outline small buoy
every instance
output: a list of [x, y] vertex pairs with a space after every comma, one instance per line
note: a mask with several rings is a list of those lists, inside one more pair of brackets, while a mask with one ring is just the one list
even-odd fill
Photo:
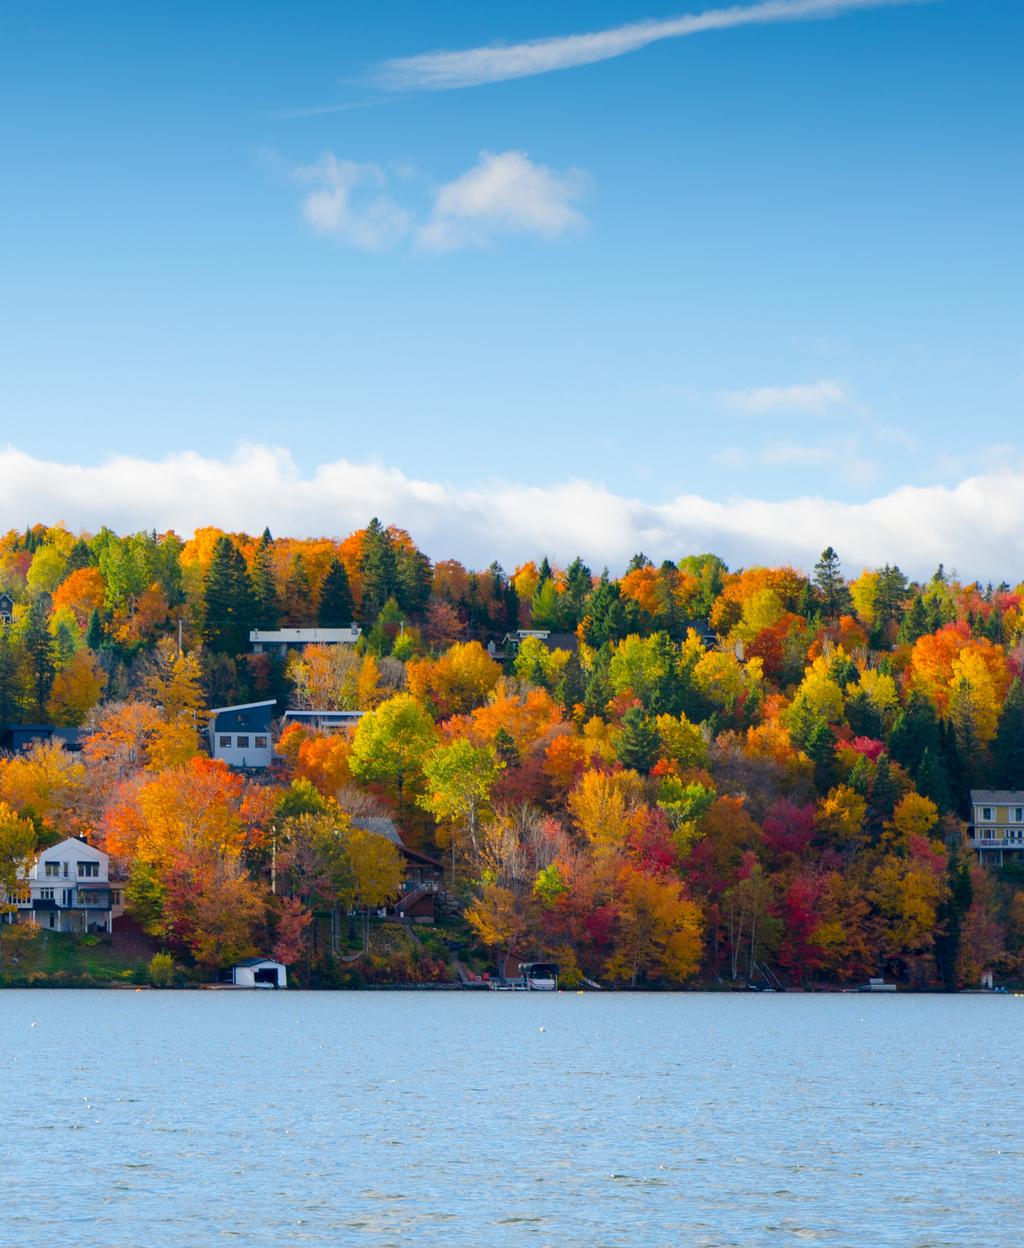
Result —
[[37, 1027], [38, 1026], [38, 1022], [34, 1021], [29, 1025], [33, 1028]]
[[540, 1028], [539, 1026], [539, 1031], [543, 1033], [546, 1030], [545, 1027], [541, 1026]]

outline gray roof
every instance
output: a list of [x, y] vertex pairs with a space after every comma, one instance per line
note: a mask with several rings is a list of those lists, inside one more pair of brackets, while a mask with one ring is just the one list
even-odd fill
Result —
[[243, 959], [234, 964], [238, 967], [250, 967], [260, 965], [266, 963], [271, 963], [275, 965], [283, 965], [276, 960], [268, 956], [262, 957], [256, 956]]
[[353, 827], [385, 837], [400, 847], [404, 848], [404, 844], [398, 832], [394, 821], [389, 817], [355, 817], [351, 820]]
[[1001, 805], [1024, 805], [1024, 790], [971, 790], [970, 796], [972, 804]]

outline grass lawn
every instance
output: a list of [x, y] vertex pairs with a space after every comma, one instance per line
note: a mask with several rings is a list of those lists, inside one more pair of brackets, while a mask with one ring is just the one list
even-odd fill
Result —
[[137, 976], [145, 970], [152, 951], [141, 951], [137, 942], [121, 942], [117, 938], [86, 936], [40, 931], [34, 939], [12, 941], [6, 927], [3, 932], [2, 959], [0, 963], [0, 982], [9, 981], [23, 984], [26, 980], [36, 983], [90, 980], [102, 982], [135, 982]]

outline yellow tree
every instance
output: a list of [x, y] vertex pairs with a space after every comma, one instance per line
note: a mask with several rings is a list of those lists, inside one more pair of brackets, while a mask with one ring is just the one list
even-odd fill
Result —
[[159, 718], [149, 750], [149, 765], [157, 770], [180, 765], [199, 754], [199, 735], [205, 698], [201, 689], [202, 671], [198, 660], [194, 655], [179, 651], [169, 639], [162, 639], [156, 650], [156, 669], [148, 683], [148, 691], [159, 709]]
[[404, 863], [398, 847], [386, 837], [358, 828], [353, 828], [348, 837], [348, 853], [351, 865], [354, 899], [364, 910], [364, 950], [369, 947], [369, 909], [386, 905], [398, 895], [404, 876]]
[[95, 655], [88, 648], [74, 652], [68, 662], [57, 674], [54, 680], [47, 705], [47, 712], [52, 722], [61, 726], [77, 726], [82, 724], [87, 715], [99, 702], [107, 683], [107, 676], [100, 666]]
[[[439, 745], [426, 756], [423, 762], [423, 773], [426, 789], [418, 803], [441, 822], [462, 823], [475, 857], [478, 852], [478, 833], [480, 814], [487, 805], [494, 782], [504, 765], [491, 746], [477, 747], [465, 738], [458, 738], [447, 744]], [[451, 843], [454, 875], [455, 842], [453, 837]]]
[[610, 979], [636, 986], [638, 979], [664, 979], [678, 983], [690, 978], [699, 966], [701, 951], [702, 917], [699, 906], [684, 895], [678, 882], [671, 879], [660, 879], [629, 868], [620, 874], [618, 899], [619, 915], [614, 952], [605, 965], [605, 973]]

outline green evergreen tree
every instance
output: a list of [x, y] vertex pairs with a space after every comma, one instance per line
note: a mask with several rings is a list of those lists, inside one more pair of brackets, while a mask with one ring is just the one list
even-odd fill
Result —
[[577, 654], [573, 653], [566, 664], [558, 688], [559, 700], [567, 714], [571, 716], [575, 705], [584, 701], [588, 683]]
[[102, 625], [98, 609], [94, 608], [90, 614], [85, 635], [85, 643], [88, 648], [94, 651], [99, 651], [104, 639]]
[[324, 628], [342, 628], [350, 626], [354, 619], [354, 604], [347, 573], [341, 559], [335, 558], [331, 563], [322, 583], [318, 608], [318, 623]]
[[846, 784], [852, 789], [863, 797], [868, 796], [872, 780], [872, 770], [868, 759], [862, 754], [858, 753], [856, 758], [847, 775]]
[[900, 623], [903, 615], [908, 589], [907, 579], [898, 566], [886, 564], [879, 573], [875, 601], [876, 618], [883, 629]]
[[23, 637], [23, 644], [29, 660], [35, 713], [42, 719], [45, 713], [45, 707], [57, 670], [57, 656], [55, 643], [48, 626], [48, 598], [44, 595], [34, 601], [29, 610]]
[[360, 572], [362, 584], [362, 614], [364, 622], [369, 625], [374, 622], [387, 601], [391, 598], [397, 599], [398, 583], [397, 559], [391, 537], [376, 516], [370, 522], [365, 531], [360, 563]]
[[957, 971], [962, 935], [963, 921], [973, 902], [973, 888], [969, 864], [955, 846], [951, 846], [947, 863], [945, 896], [938, 909], [936, 929], [935, 953], [938, 972], [944, 986], [951, 991], [959, 987]]
[[871, 786], [868, 813], [869, 824], [875, 833], [880, 833], [885, 822], [891, 819], [894, 809], [901, 796], [901, 789], [893, 775], [890, 761], [888, 755], [882, 754], [877, 761]]
[[597, 585], [587, 602], [582, 625], [584, 639], [588, 645], [597, 648], [625, 637], [628, 631], [628, 624], [618, 584], [610, 581], [608, 571], [604, 569]]
[[661, 744], [658, 732], [654, 725], [644, 714], [641, 708], [634, 706], [625, 712], [621, 720], [620, 731], [615, 746], [617, 756], [624, 767], [630, 768], [644, 774], [648, 773], [658, 758]]
[[253, 627], [263, 630], [276, 630], [280, 625], [280, 605], [274, 570], [274, 541], [269, 528], [265, 528], [253, 558], [251, 577], [254, 604]]
[[910, 695], [905, 706], [898, 714], [894, 722], [889, 741], [889, 750], [893, 759], [915, 775], [925, 750], [930, 750], [934, 759], [940, 757], [940, 740], [938, 719], [932, 701], [924, 694], [914, 690]]
[[933, 631], [929, 626], [928, 613], [922, 597], [919, 593], [914, 598], [901, 623], [897, 635], [897, 641], [901, 644], [912, 644], [921, 637]]
[[21, 667], [12, 628], [0, 622], [0, 729], [18, 721], [22, 710], [24, 693], [21, 676]]
[[857, 689], [848, 699], [846, 705], [846, 720], [855, 735], [881, 740], [883, 736], [884, 726], [882, 714], [862, 689]]
[[95, 565], [95, 559], [93, 553], [87, 542], [79, 538], [70, 551], [65, 567], [64, 574], [65, 578], [75, 571]]
[[417, 549], [404, 546], [397, 546], [395, 551], [397, 584], [395, 596], [401, 608], [410, 616], [420, 616], [425, 610], [431, 594], [433, 578], [432, 566], [427, 556]]
[[950, 791], [946, 771], [938, 755], [933, 755], [930, 749], [925, 748], [913, 778], [917, 789], [922, 796], [930, 798], [943, 813], [951, 810]]
[[603, 719], [607, 718], [607, 703], [615, 696], [609, 673], [611, 654], [611, 645], [606, 643], [595, 652], [583, 700], [585, 713], [589, 717], [596, 716]]
[[221, 535], [216, 541], [204, 588], [204, 638], [208, 647], [215, 652], [230, 655], [239, 655], [247, 652], [249, 633], [255, 612], [251, 584], [243, 556], [227, 535]]
[[842, 576], [839, 554], [829, 545], [822, 553], [814, 568], [813, 580], [820, 594], [825, 615], [835, 621], [848, 607], [850, 599], [849, 591]]
[[564, 591], [560, 596], [560, 627], [566, 631], [575, 631], [583, 616], [586, 602], [593, 588], [593, 579], [589, 567], [577, 556], [566, 570]]
[[995, 787], [1011, 789], [1024, 789], [1024, 685], [1016, 678], [1011, 685], [1003, 705], [998, 722], [996, 735], [992, 743], [993, 779]]

